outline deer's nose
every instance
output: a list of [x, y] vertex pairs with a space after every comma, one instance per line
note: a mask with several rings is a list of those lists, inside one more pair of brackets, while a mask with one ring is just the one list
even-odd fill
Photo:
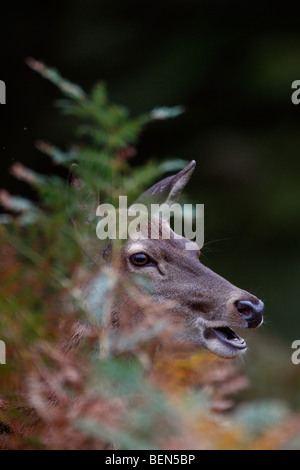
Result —
[[235, 304], [237, 311], [239, 315], [242, 319], [247, 321], [248, 325], [248, 328], [255, 328], [259, 326], [262, 322], [263, 318], [264, 304], [262, 301], [257, 299], [257, 303], [247, 300], [238, 300]]

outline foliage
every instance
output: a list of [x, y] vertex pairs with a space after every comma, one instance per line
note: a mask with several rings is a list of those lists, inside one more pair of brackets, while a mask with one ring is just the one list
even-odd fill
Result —
[[[144, 127], [154, 119], [172, 118], [182, 111], [181, 107], [156, 109], [139, 117], [131, 118], [126, 108], [110, 103], [104, 83], [98, 83], [89, 94], [61, 77], [58, 72], [30, 58], [29, 66], [58, 86], [65, 98], [59, 103], [63, 112], [79, 119], [77, 135], [80, 140], [67, 152], [40, 141], [37, 146], [58, 165], [69, 171], [70, 165], [75, 176], [75, 184], [67, 189], [65, 178], [38, 174], [18, 163], [13, 165], [12, 174], [34, 186], [38, 196], [38, 203], [11, 195], [4, 190], [0, 194], [0, 200], [7, 213], [2, 217], [1, 236], [1, 299], [0, 337], [7, 343], [7, 366], [1, 366], [0, 432], [3, 448], [30, 449], [213, 449], [280, 448], [300, 435], [299, 420], [277, 402], [258, 403], [237, 407], [234, 413], [227, 412], [235, 405], [232, 396], [248, 386], [247, 379], [236, 365], [219, 359], [205, 351], [175, 350], [171, 340], [176, 324], [168, 322], [163, 315], [165, 307], [153, 304], [141, 282], [129, 283], [118, 270], [117, 253], [109, 267], [103, 263], [92, 242], [95, 230], [94, 201], [100, 191], [100, 201], [115, 202], [120, 194], [126, 193], [131, 201], [154, 180], [164, 173], [181, 168], [185, 162], [179, 160], [160, 162], [151, 160], [146, 164], [132, 167], [130, 161], [136, 154], [136, 143]], [[133, 327], [130, 322], [130, 302], [119, 334], [112, 338], [108, 331], [112, 320], [111, 301], [124, 288], [131, 300], [140, 304], [144, 313], [143, 321]], [[90, 285], [93, 296], [84, 301], [81, 285]], [[70, 220], [83, 222], [87, 230], [74, 230]], [[84, 201], [75, 189], [77, 183], [82, 185]], [[85, 224], [87, 210], [90, 224]], [[86, 263], [82, 248], [89, 257]]]

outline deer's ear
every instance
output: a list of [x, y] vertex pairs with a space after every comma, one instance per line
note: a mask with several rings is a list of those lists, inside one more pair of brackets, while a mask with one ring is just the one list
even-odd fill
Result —
[[146, 205], [153, 204], [161, 204], [166, 203], [170, 205], [177, 202], [179, 198], [181, 193], [188, 182], [195, 168], [196, 164], [195, 160], [193, 160], [183, 169], [178, 173], [174, 175], [168, 177], [160, 181], [151, 187], [138, 198], [137, 203], [142, 203]]

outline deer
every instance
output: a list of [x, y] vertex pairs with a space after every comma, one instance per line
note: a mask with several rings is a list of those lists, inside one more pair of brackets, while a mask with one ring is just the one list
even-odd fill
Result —
[[[151, 285], [151, 299], [157, 304], [173, 303], [171, 308], [167, 309], [167, 313], [174, 314], [182, 320], [182, 330], [177, 334], [176, 341], [190, 344], [196, 347], [206, 349], [218, 356], [227, 359], [232, 359], [246, 352], [247, 348], [247, 342], [235, 332], [235, 328], [250, 329], [259, 327], [263, 322], [264, 303], [254, 295], [232, 284], [227, 280], [214, 272], [200, 261], [200, 249], [196, 242], [188, 240], [183, 236], [179, 236], [171, 229], [169, 220], [161, 219], [159, 227], [160, 236], [151, 237], [146, 236], [135, 239], [130, 238], [122, 245], [119, 256], [119, 264], [122, 274], [129, 279], [137, 275], [143, 275]], [[137, 203], [142, 203], [148, 206], [155, 203], [171, 205], [178, 201], [196, 166], [194, 159], [184, 168], [176, 174], [165, 178], [153, 185], [137, 199]], [[114, 325], [118, 325], [125, 305], [131, 301], [126, 294], [116, 300], [112, 306]], [[141, 233], [148, 235], [152, 228], [153, 220], [148, 220], [145, 224], [141, 224]], [[90, 294], [94, 295], [95, 282], [84, 289], [87, 302]], [[162, 239], [161, 234], [164, 228], [169, 230], [170, 237]], [[135, 310], [133, 314], [133, 324], [139, 316], [138, 306], [134, 306]], [[106, 247], [103, 252], [108, 260], [110, 249]], [[189, 242], [189, 249], [185, 248]]]
[[[197, 243], [175, 233], [170, 226], [170, 221], [162, 218], [157, 226], [151, 218], [141, 225], [141, 234], [148, 235], [158, 230], [155, 237], [144, 236], [137, 239], [131, 238], [126, 239], [118, 252], [118, 267], [124, 279], [134, 279], [138, 275], [144, 276], [151, 285], [150, 298], [150, 305], [164, 305], [163, 314], [173, 318], [181, 318], [180, 330], [175, 330], [175, 341], [177, 345], [188, 345], [201, 349], [206, 349], [221, 359], [234, 359], [247, 351], [246, 341], [235, 332], [235, 328], [258, 328], [263, 322], [264, 303], [254, 295], [234, 285], [204, 265], [200, 259], [200, 250]], [[137, 202], [147, 205], [157, 203], [171, 205], [179, 200], [181, 194], [190, 179], [196, 164], [194, 160], [176, 174], [163, 179], [152, 186], [138, 198]], [[111, 241], [104, 248], [99, 245], [94, 232], [93, 247], [85, 245], [89, 242], [84, 237], [80, 225], [72, 219], [79, 243], [89, 258], [97, 253], [98, 258], [93, 260], [97, 266], [100, 260], [99, 277], [93, 275], [87, 282], [80, 285], [80, 292], [89, 308], [97, 292], [97, 283], [101, 282], [102, 260], [110, 266], [113, 252]], [[127, 293], [122, 292], [111, 304], [111, 322], [108, 326], [112, 332], [118, 331], [125, 311], [132, 310], [131, 317], [132, 327], [137, 326], [142, 315], [140, 302], [134, 302]], [[28, 430], [11, 428], [8, 424], [0, 422], [0, 449], [10, 448], [10, 437], [27, 435], [33, 429], [38, 426], [39, 418], [35, 416], [34, 410], [28, 410], [32, 423]], [[91, 334], [93, 328], [79, 321], [71, 331], [70, 338], [60, 347], [63, 352], [72, 349], [78, 350], [82, 341]], [[91, 202], [90, 193], [87, 201], [84, 195], [84, 223], [91, 224], [91, 210], [95, 215], [95, 201]], [[82, 183], [76, 178], [71, 179], [77, 193], [82, 193]], [[167, 239], [161, 236], [165, 228], [170, 235]]]

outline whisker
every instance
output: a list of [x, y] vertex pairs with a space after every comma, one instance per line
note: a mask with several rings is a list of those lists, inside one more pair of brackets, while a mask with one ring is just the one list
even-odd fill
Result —
[[211, 249], [211, 245], [214, 244], [225, 241], [228, 241], [232, 239], [230, 238], [223, 238], [221, 239], [211, 240], [207, 242], [205, 242], [201, 250], [208, 251], [214, 251], [212, 250]]

